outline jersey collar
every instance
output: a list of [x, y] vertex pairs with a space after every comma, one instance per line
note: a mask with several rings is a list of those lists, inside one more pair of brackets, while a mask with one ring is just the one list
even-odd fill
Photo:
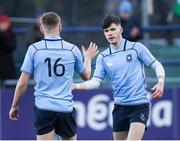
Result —
[[120, 51], [124, 50], [124, 45], [125, 39], [123, 37], [119, 47], [117, 48], [112, 44], [110, 44], [110, 48], [112, 53], [119, 51]]
[[59, 36], [45, 36], [44, 40], [51, 41], [56, 41], [61, 40], [63, 39]]

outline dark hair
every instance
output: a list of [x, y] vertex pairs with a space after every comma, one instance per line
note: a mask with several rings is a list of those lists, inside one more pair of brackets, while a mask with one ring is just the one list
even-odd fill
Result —
[[111, 26], [112, 22], [113, 23], [117, 25], [121, 25], [121, 21], [119, 16], [113, 15], [106, 15], [103, 20], [102, 28], [105, 29]]
[[47, 30], [51, 30], [55, 27], [57, 27], [57, 25], [61, 22], [60, 17], [59, 15], [53, 12], [46, 12], [48, 13], [44, 13], [41, 17], [41, 21], [43, 25], [44, 25]]

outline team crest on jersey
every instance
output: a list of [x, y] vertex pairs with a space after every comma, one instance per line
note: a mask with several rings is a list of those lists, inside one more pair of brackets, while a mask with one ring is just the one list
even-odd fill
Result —
[[128, 54], [126, 57], [127, 62], [131, 62], [132, 60], [132, 54]]

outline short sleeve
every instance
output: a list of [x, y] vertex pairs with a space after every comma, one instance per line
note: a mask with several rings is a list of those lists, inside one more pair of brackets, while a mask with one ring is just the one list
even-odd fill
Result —
[[150, 66], [156, 59], [144, 45], [138, 42], [137, 42], [134, 47], [134, 50], [135, 48], [138, 53], [138, 56], [139, 58], [142, 62], [144, 64], [147, 66]]
[[74, 46], [73, 50], [72, 50], [75, 56], [75, 64], [74, 68], [75, 66], [75, 71], [80, 74], [80, 73], [84, 72], [86, 68], [83, 62], [83, 57], [79, 49], [77, 48], [79, 47]]
[[33, 72], [33, 57], [34, 51], [32, 46], [30, 46], [27, 51], [22, 65], [21, 67], [21, 71], [24, 72], [28, 72], [26, 73], [32, 74]]
[[102, 54], [99, 54], [96, 61], [96, 65], [93, 77], [97, 77], [101, 79], [103, 79], [104, 78], [106, 73], [105, 69], [103, 65], [103, 58]]

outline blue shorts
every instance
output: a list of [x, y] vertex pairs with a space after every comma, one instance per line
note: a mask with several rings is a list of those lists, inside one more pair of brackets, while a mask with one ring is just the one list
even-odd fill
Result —
[[147, 103], [139, 105], [124, 106], [126, 105], [119, 105], [115, 104], [114, 106], [113, 115], [113, 132], [117, 132], [128, 131], [130, 127], [130, 124], [134, 122], [138, 122], [142, 123], [146, 126], [147, 121], [149, 117], [149, 104]]
[[34, 125], [36, 129], [36, 133], [37, 135], [41, 135], [46, 134], [50, 132], [54, 129], [56, 134], [62, 137], [68, 138], [73, 137], [76, 133], [76, 123], [74, 119], [75, 109], [72, 112], [68, 113], [57, 112], [44, 110], [39, 109], [35, 107], [34, 110]]

